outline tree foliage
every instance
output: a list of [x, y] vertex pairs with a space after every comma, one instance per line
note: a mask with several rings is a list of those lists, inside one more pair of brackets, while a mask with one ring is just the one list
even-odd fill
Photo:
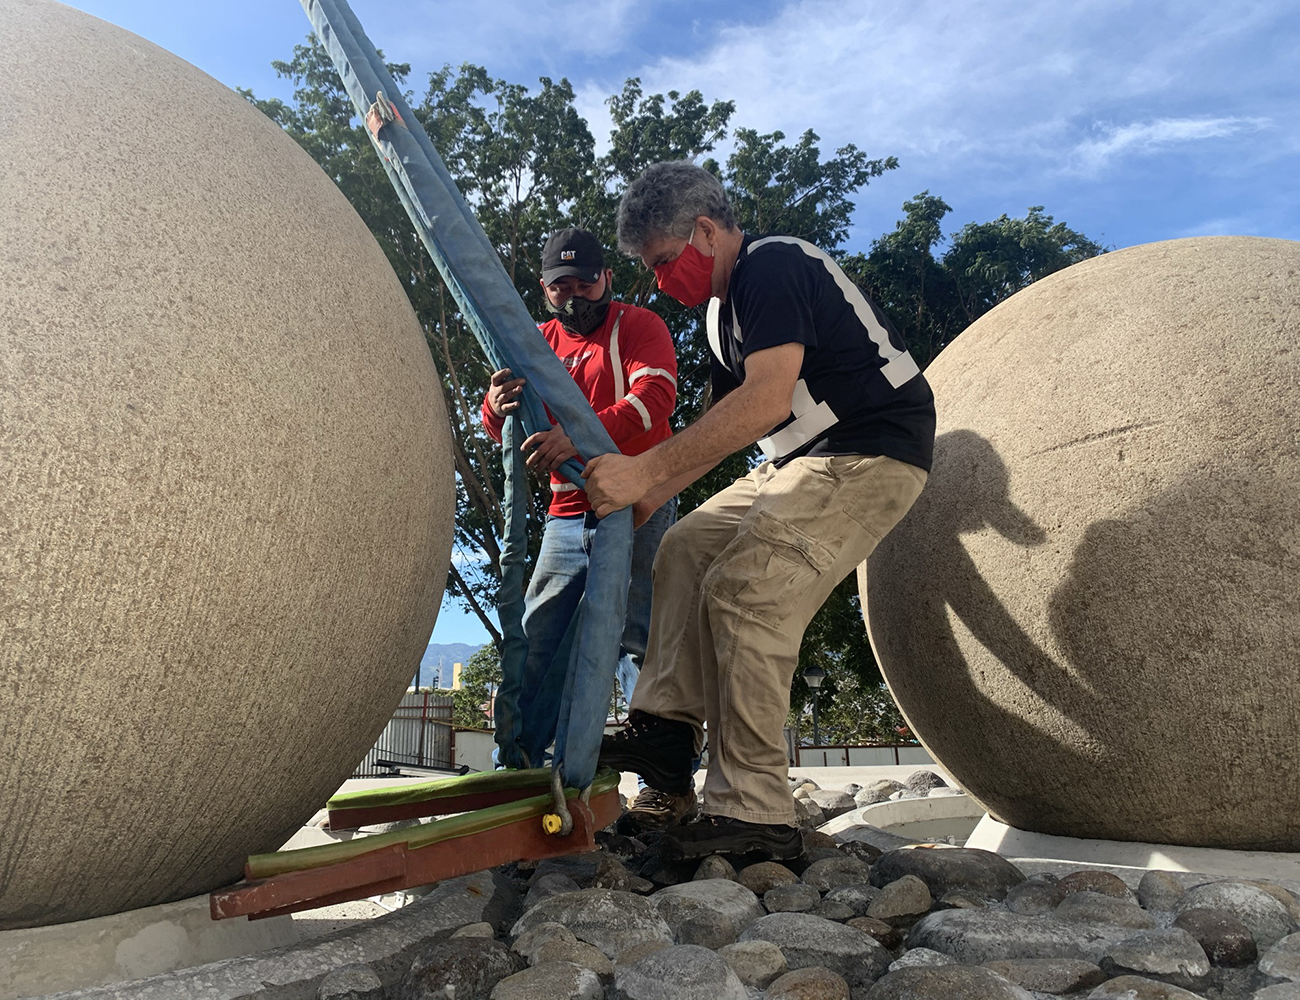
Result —
[[1102, 252], [1103, 247], [1043, 213], [1042, 206], [1030, 207], [1024, 219], [1004, 215], [989, 223], [970, 223], [960, 228], [943, 247], [942, 219], [952, 210], [942, 199], [925, 191], [903, 203], [904, 216], [892, 231], [875, 240], [869, 252], [848, 257], [842, 263], [848, 275], [863, 287], [891, 318], [923, 368], [964, 329], [997, 304], [1040, 278]]
[[461, 687], [453, 692], [453, 725], [465, 728], [487, 728], [491, 702], [502, 679], [500, 654], [495, 644], [487, 643], [473, 653], [463, 666], [460, 677]]
[[[624, 188], [650, 164], [669, 159], [693, 159], [722, 179], [745, 232], [795, 234], [842, 258], [845, 268], [889, 313], [923, 367], [977, 317], [1032, 280], [1100, 251], [1099, 246], [1033, 207], [1024, 218], [966, 225], [945, 242], [940, 224], [951, 208], [927, 191], [904, 203], [904, 218], [864, 254], [841, 256], [857, 195], [871, 180], [898, 166], [894, 157], [871, 158], [850, 143], [826, 157], [811, 129], [790, 144], [783, 133], [732, 126], [733, 101], [707, 99], [697, 90], [647, 94], [635, 78], [607, 100], [613, 125], [607, 151], [601, 156], [569, 82], [541, 77], [535, 89], [493, 78], [484, 67], [466, 64], [429, 73], [422, 95], [404, 94], [470, 204], [530, 311], [541, 318], [540, 253], [547, 234], [567, 224], [591, 229], [609, 249], [616, 296], [659, 312], [670, 328], [678, 354], [679, 382], [675, 427], [697, 418], [706, 398], [709, 363], [702, 308], [688, 310], [658, 291], [651, 272], [615, 251], [617, 205]], [[261, 100], [247, 90], [240, 92], [292, 136], [327, 171], [376, 236], [412, 302], [437, 368], [449, 418], [457, 480], [455, 551], [446, 587], [500, 640], [493, 618], [502, 533], [502, 467], [497, 446], [483, 431], [478, 410], [491, 371], [396, 197], [325, 51], [311, 36], [274, 70], [295, 85], [292, 102]], [[880, 677], [867, 641], [854, 580], [841, 584], [808, 629], [800, 655], [803, 668], [816, 662], [829, 672], [821, 698], [830, 731], [846, 739], [886, 733], [898, 722], [881, 705]], [[491, 643], [467, 663], [456, 716], [482, 721], [480, 689], [500, 663]], [[758, 453], [753, 450], [732, 456], [682, 494], [679, 511], [683, 515], [752, 466]], [[539, 524], [550, 496], [547, 485], [534, 482], [530, 512]], [[807, 688], [795, 678], [792, 717], [797, 721], [807, 701]], [[404, 88], [411, 72], [407, 64], [388, 64], [394, 79]], [[709, 156], [729, 136], [732, 150], [721, 163]]]

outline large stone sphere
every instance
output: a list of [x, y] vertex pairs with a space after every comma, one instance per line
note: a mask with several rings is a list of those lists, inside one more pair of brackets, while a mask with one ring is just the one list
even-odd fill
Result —
[[247, 854], [275, 849], [349, 776], [396, 705], [431, 632], [447, 571], [454, 506], [449, 429], [437, 378], [417, 320], [380, 247], [331, 181], [295, 143], [239, 96], [176, 57], [125, 31], [47, 0], [0, 1], [0, 409], [0, 929], [80, 919], [197, 894], [238, 877]]
[[911, 726], [940, 762], [998, 818], [1021, 829], [1077, 837], [1253, 849], [1300, 850], [1300, 344], [1300, 242], [1231, 237], [1189, 239], [1139, 246], [1083, 262], [1021, 291], [976, 322], [928, 368], [939, 411], [934, 473], [913, 509], [881, 545], [869, 563], [869, 627], [880, 665]]

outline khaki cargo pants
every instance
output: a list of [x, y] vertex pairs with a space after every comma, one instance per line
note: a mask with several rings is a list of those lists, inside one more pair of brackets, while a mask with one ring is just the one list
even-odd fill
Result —
[[706, 812], [764, 824], [796, 823], [787, 778], [787, 748], [782, 734], [789, 710], [789, 693], [804, 629], [838, 583], [863, 562], [915, 501], [927, 477], [922, 469], [882, 456], [799, 457], [779, 469], [767, 461], [682, 519], [664, 535], [654, 566], [652, 615], [646, 656], [632, 700], [632, 708], [694, 725], [699, 749], [707, 720], [710, 756], [704, 790]]

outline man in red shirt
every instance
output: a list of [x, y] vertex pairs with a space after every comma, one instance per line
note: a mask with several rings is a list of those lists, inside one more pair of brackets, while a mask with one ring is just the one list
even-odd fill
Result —
[[[626, 455], [638, 455], [672, 435], [668, 424], [676, 399], [676, 357], [669, 331], [660, 317], [647, 309], [612, 301], [612, 270], [605, 267], [601, 243], [588, 231], [570, 228], [552, 234], [543, 251], [541, 283], [551, 318], [539, 328], [583, 392], [620, 451]], [[532, 435], [523, 443], [531, 469], [550, 472], [552, 495], [541, 547], [525, 598], [524, 630], [530, 644], [526, 678], [540, 678], [549, 671], [584, 589], [595, 516], [584, 492], [554, 471], [578, 451], [558, 423], [547, 430]], [[646, 648], [651, 609], [651, 571], [662, 534], [675, 522], [676, 497], [657, 507], [636, 508], [631, 577], [617, 676], [625, 698], [630, 701]], [[499, 442], [505, 416], [518, 410], [524, 381], [507, 369], [495, 372], [481, 409], [487, 431]], [[694, 808], [694, 796], [674, 796], [646, 787], [633, 803], [632, 817], [642, 825], [662, 826], [681, 818]], [[533, 691], [520, 692], [520, 712], [527, 717]]]

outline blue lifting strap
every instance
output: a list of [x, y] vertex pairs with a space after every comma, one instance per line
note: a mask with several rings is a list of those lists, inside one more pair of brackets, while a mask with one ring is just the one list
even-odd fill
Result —
[[[586, 789], [593, 779], [613, 686], [626, 606], [632, 543], [632, 516], [629, 508], [604, 517], [595, 529], [584, 596], [566, 641], [572, 652], [559, 651], [554, 662], [568, 670], [544, 668], [538, 676], [527, 676], [527, 645], [522, 628], [522, 586], [525, 558], [526, 485], [519, 447], [523, 434], [549, 428], [548, 406], [582, 455], [592, 457], [618, 450], [574, 381], [537, 329], [487, 237], [345, 0], [300, 0], [317, 35], [328, 52], [412, 223], [494, 369], [507, 368], [527, 380], [519, 419], [508, 417], [502, 439], [506, 470], [506, 529], [499, 608], [503, 635], [503, 682], [497, 698], [498, 742], [507, 766], [536, 765], [554, 736], [554, 769], [565, 785]], [[581, 467], [571, 459], [559, 471], [581, 489]]]

